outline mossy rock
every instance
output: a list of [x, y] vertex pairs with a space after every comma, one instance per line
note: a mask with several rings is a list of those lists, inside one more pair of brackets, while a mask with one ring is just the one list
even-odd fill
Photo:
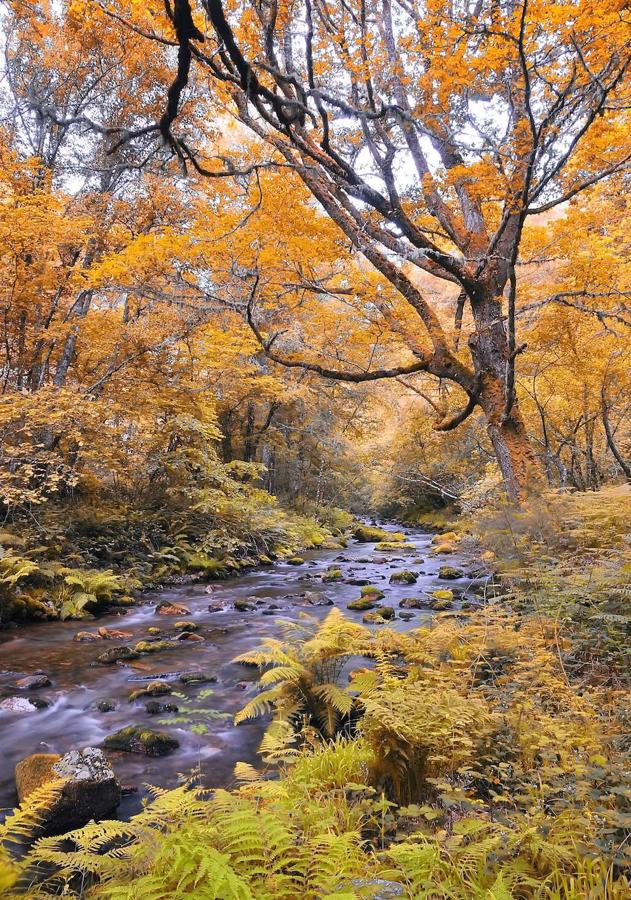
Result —
[[376, 598], [377, 600], [381, 599], [386, 596], [383, 591], [379, 588], [373, 585], [369, 585], [363, 586], [360, 592], [361, 597], [368, 597], [368, 596]]
[[439, 568], [438, 578], [445, 580], [453, 580], [461, 578], [464, 576], [464, 573], [460, 570], [452, 566], [444, 565]]
[[265, 555], [261, 555], [258, 560], [258, 564], [265, 566], [273, 565], [273, 561], [272, 560], [269, 556]]
[[171, 689], [167, 683], [163, 681], [156, 680], [133, 692], [129, 697], [129, 702], [133, 702], [143, 697], [153, 697], [166, 695], [171, 693]]
[[356, 526], [353, 530], [353, 535], [357, 541], [363, 543], [376, 542], [388, 540], [389, 536], [389, 533], [383, 529], [375, 526], [363, 525], [364, 524]]
[[247, 612], [254, 611], [256, 607], [253, 603], [247, 600], [241, 599], [236, 599], [233, 604], [235, 610], [239, 612]]
[[323, 574], [322, 579], [323, 582], [331, 582], [338, 581], [342, 580], [343, 576], [342, 570], [336, 567], [332, 567]]
[[373, 609], [377, 605], [380, 598], [374, 595], [370, 595], [354, 600], [347, 604], [347, 609], [353, 611], [364, 611]]
[[444, 600], [453, 601], [454, 597], [454, 591], [447, 589], [440, 589], [433, 591], [431, 595], [433, 599], [438, 600]]
[[186, 621], [185, 620], [174, 623], [174, 628], [180, 631], [184, 631], [193, 632], [198, 630], [198, 625], [191, 621]]
[[[380, 610], [376, 610], [374, 611], [365, 613], [362, 618], [363, 623], [367, 624], [384, 625], [389, 619], [393, 617], [387, 616], [382, 615]], [[389, 609], [388, 607], [383, 609]]]
[[117, 700], [110, 698], [104, 698], [99, 700], [95, 701], [92, 707], [93, 708], [102, 713], [112, 712], [116, 710], [118, 706]]
[[180, 745], [177, 740], [164, 732], [133, 726], [128, 726], [105, 738], [103, 745], [107, 750], [116, 750], [144, 755], [150, 757], [160, 757], [165, 756], [178, 749]]
[[134, 650], [138, 653], [147, 653], [151, 654], [163, 652], [177, 648], [179, 646], [176, 642], [168, 640], [160, 640], [156, 641], [140, 641], [135, 645]]
[[342, 544], [337, 541], [330, 539], [325, 539], [320, 545], [320, 549], [327, 550], [337, 550], [342, 548]]
[[431, 602], [431, 606], [432, 610], [437, 611], [443, 611], [451, 609], [453, 605], [451, 601], [445, 600], [435, 600]]
[[409, 570], [402, 570], [392, 574], [389, 580], [391, 583], [408, 584], [412, 584], [416, 583], [418, 576], [413, 572]]
[[116, 646], [108, 649], [97, 657], [96, 662], [103, 665], [112, 665], [120, 661], [133, 660], [139, 658], [139, 651], [125, 646]]
[[375, 610], [383, 619], [390, 620], [395, 619], [395, 611], [393, 607], [387, 606], [380, 606]]
[[147, 633], [151, 635], [155, 636], [159, 635], [163, 633], [161, 628], [155, 626], [151, 626], [147, 628]]
[[291, 556], [285, 561], [290, 565], [294, 566], [298, 566], [303, 565], [305, 561], [303, 557], [297, 556]]
[[458, 549], [456, 544], [452, 542], [448, 542], [446, 543], [440, 544], [434, 547], [433, 551], [432, 551], [434, 555], [449, 555], [457, 552]]
[[121, 607], [130, 607], [135, 605], [135, 600], [133, 596], [127, 595], [115, 595], [108, 599], [109, 604], [114, 606]]
[[374, 549], [379, 552], [398, 551], [411, 551], [415, 549], [414, 545], [406, 543], [388, 540], [384, 540], [376, 544]]
[[180, 682], [186, 685], [193, 685], [211, 683], [216, 683], [218, 678], [214, 675], [199, 671], [201, 672], [194, 672], [182, 673], [180, 676]]
[[459, 537], [457, 533], [453, 531], [447, 531], [449, 532], [440, 533], [433, 536], [432, 540], [432, 544], [436, 544], [435, 545], [449, 542], [450, 543], [454, 543], [458, 541]]

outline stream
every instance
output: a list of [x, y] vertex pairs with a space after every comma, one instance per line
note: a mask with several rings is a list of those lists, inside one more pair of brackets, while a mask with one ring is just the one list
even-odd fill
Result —
[[[281, 620], [297, 620], [304, 612], [321, 620], [332, 606], [310, 604], [314, 594], [324, 595], [354, 620], [361, 623], [363, 612], [346, 611], [347, 603], [359, 597], [361, 587], [347, 582], [363, 578], [386, 592], [382, 603], [396, 608], [397, 617], [389, 626], [403, 631], [426, 623], [433, 614], [429, 609], [414, 609], [409, 621], [398, 618], [400, 600], [420, 596], [443, 587], [462, 593], [472, 586], [472, 575], [446, 582], [437, 576], [441, 564], [469, 570], [470, 566], [458, 553], [430, 556], [431, 533], [392, 525], [387, 530], [403, 530], [414, 550], [377, 552], [373, 545], [350, 540], [347, 549], [304, 552], [302, 566], [279, 562], [218, 583], [197, 582], [145, 594], [137, 606], [91, 620], [38, 623], [0, 632], [0, 699], [19, 696], [46, 700], [48, 707], [29, 712], [0, 711], [0, 809], [15, 806], [14, 765], [31, 753], [65, 753], [72, 749], [100, 745], [106, 736], [130, 724], [166, 731], [180, 742], [179, 750], [166, 757], [150, 758], [127, 752], [108, 753], [125, 792], [119, 813], [123, 818], [139, 810], [148, 783], [170, 788], [193, 770], [200, 770], [205, 784], [216, 787], [231, 787], [234, 767], [237, 761], [257, 762], [257, 748], [263, 728], [261, 721], [234, 726], [231, 718], [256, 691], [257, 669], [233, 663], [234, 657], [257, 646], [265, 638], [282, 636]], [[132, 645], [151, 636], [147, 629], [157, 626], [172, 638], [176, 620], [193, 621], [203, 641], [180, 641], [175, 648], [113, 665], [98, 665], [95, 658], [113, 646]], [[157, 697], [160, 702], [177, 704], [179, 711], [150, 716], [145, 708], [148, 697], [129, 703], [129, 694], [150, 681], [166, 677], [176, 695]], [[95, 632], [101, 627], [131, 634], [123, 639], [80, 642], [73, 639], [80, 630]], [[15, 689], [17, 679], [40, 671], [49, 676], [50, 686], [27, 692]], [[200, 671], [216, 679], [215, 683], [183, 685], [179, 674]], [[165, 601], [180, 604], [190, 611], [175, 617], [157, 614], [157, 604]], [[416, 584], [389, 583], [392, 572], [408, 568], [419, 575]], [[333, 564], [342, 570], [344, 581], [323, 583], [322, 576]], [[250, 599], [253, 610], [237, 611], [233, 603]], [[114, 708], [104, 713], [94, 705], [104, 699]], [[298, 596], [313, 591], [307, 599]]]

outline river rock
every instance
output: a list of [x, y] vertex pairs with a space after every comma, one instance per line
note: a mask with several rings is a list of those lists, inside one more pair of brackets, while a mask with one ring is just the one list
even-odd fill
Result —
[[373, 609], [378, 604], [379, 598], [375, 595], [368, 595], [347, 603], [347, 609], [354, 611], [365, 611]]
[[255, 603], [248, 600], [242, 599], [236, 599], [233, 604], [234, 609], [239, 612], [249, 612], [255, 610]]
[[193, 632], [198, 631], [198, 625], [192, 621], [185, 620], [174, 623], [174, 628], [179, 631], [189, 632]]
[[157, 653], [175, 649], [178, 645], [175, 641], [165, 640], [158, 640], [154, 641], [150, 640], [140, 641], [135, 645], [134, 650], [137, 654], [144, 653]]
[[41, 831], [49, 835], [62, 833], [82, 826], [94, 819], [98, 820], [113, 816], [120, 802], [121, 788], [109, 761], [98, 747], [71, 751], [63, 756], [52, 754], [33, 754], [16, 765], [15, 775], [18, 798], [21, 803], [35, 790], [48, 782], [59, 780], [63, 782], [60, 792], [43, 815]]
[[101, 640], [101, 636], [97, 633], [86, 631], [79, 631], [74, 635], [73, 641], [78, 642], [93, 642]]
[[48, 676], [43, 673], [37, 673], [32, 675], [26, 676], [20, 679], [16, 682], [16, 686], [21, 690], [26, 690], [30, 691], [50, 686], [51, 682]]
[[289, 565], [298, 566], [303, 565], [305, 561], [302, 557], [298, 556], [291, 556], [286, 561]]
[[180, 676], [180, 681], [186, 685], [192, 685], [210, 683], [216, 683], [218, 678], [214, 675], [199, 671], [201, 672], [192, 672], [182, 673]]
[[104, 698], [96, 700], [91, 707], [102, 713], [105, 713], [114, 711], [117, 709], [118, 705], [117, 701], [111, 698]]
[[182, 631], [177, 635], [175, 639], [180, 642], [202, 642], [206, 639], [204, 637], [198, 634], [188, 631]]
[[461, 578], [464, 574], [462, 571], [452, 566], [444, 565], [439, 567], [438, 578], [445, 580], [452, 580]]
[[28, 713], [37, 711], [39, 706], [33, 699], [25, 697], [10, 697], [0, 701], [0, 711], [14, 713]]
[[412, 597], [402, 599], [399, 603], [399, 607], [403, 609], [421, 609], [429, 607], [429, 601], [428, 599]]
[[154, 715], [169, 712], [178, 712], [179, 708], [176, 704], [170, 703], [166, 703], [155, 700], [151, 700], [146, 703], [145, 707], [147, 714]]
[[409, 570], [400, 570], [402, 571], [395, 572], [391, 575], [389, 580], [391, 583], [408, 584], [413, 584], [417, 582], [417, 574]]
[[105, 738], [103, 745], [107, 750], [116, 750], [144, 755], [150, 757], [161, 757], [169, 754], [179, 748], [179, 742], [174, 738], [164, 732], [133, 726], [128, 726]]
[[402, 610], [398, 615], [401, 620], [405, 621], [409, 621], [417, 615], [413, 612], [408, 610]]
[[155, 680], [143, 687], [134, 691], [130, 694], [128, 702], [133, 702], [144, 697], [153, 697], [166, 695], [171, 693], [170, 687], [165, 681]]
[[168, 601], [164, 600], [159, 602], [156, 606], [156, 613], [160, 615], [170, 615], [183, 616], [190, 615], [190, 609], [183, 605], [172, 601]]
[[123, 646], [116, 646], [108, 649], [97, 657], [96, 662], [103, 665], [111, 665], [120, 661], [133, 660], [139, 658], [139, 653], [135, 650], [129, 647]]

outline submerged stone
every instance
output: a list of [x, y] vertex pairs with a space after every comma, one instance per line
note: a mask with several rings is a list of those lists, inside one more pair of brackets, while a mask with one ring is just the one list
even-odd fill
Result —
[[217, 677], [214, 675], [199, 671], [201, 672], [192, 672], [182, 673], [179, 680], [184, 684], [191, 684], [191, 685], [217, 682]]
[[156, 680], [133, 692], [129, 697], [129, 702], [133, 702], [143, 697], [147, 696], [152, 697], [165, 695], [171, 693], [171, 690], [168, 684], [164, 681]]
[[32, 675], [26, 676], [20, 679], [16, 682], [16, 686], [21, 690], [34, 690], [50, 686], [51, 682], [48, 676], [43, 673], [38, 673]]
[[176, 642], [168, 640], [159, 640], [157, 641], [141, 641], [136, 644], [134, 648], [136, 653], [155, 653], [162, 652], [174, 649], [179, 645]]
[[439, 568], [438, 578], [445, 580], [452, 580], [461, 578], [464, 574], [462, 571], [454, 567], [446, 565], [444, 565]]

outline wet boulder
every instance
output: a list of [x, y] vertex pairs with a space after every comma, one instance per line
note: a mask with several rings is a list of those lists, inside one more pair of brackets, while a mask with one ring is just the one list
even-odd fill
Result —
[[166, 703], [155, 700], [149, 700], [145, 705], [145, 710], [149, 715], [153, 715], [170, 712], [174, 713], [179, 711], [179, 707], [173, 703]]
[[189, 631], [182, 631], [174, 638], [179, 642], [183, 642], [187, 641], [192, 642], [202, 642], [206, 639], [202, 635]]
[[160, 757], [168, 755], [179, 748], [179, 742], [174, 738], [164, 732], [133, 726], [128, 726], [105, 738], [103, 745], [105, 749], [134, 753], [150, 757]]
[[104, 713], [111, 712], [116, 710], [118, 706], [117, 700], [110, 698], [102, 698], [94, 702], [91, 707], [99, 712]]
[[198, 631], [198, 625], [192, 621], [186, 620], [175, 622], [173, 627], [178, 631], [193, 632]]
[[166, 695], [171, 693], [170, 686], [164, 681], [156, 680], [132, 692], [129, 697], [129, 702], [133, 702], [144, 697], [153, 697]]
[[171, 601], [164, 600], [159, 602], [156, 606], [156, 613], [160, 615], [166, 615], [183, 616], [190, 615], [190, 609], [184, 605]]
[[16, 682], [16, 687], [22, 690], [30, 691], [50, 686], [51, 682], [48, 676], [44, 673], [37, 673], [21, 678]]
[[297, 556], [291, 556], [286, 561], [289, 565], [298, 566], [303, 565], [305, 561], [303, 557]]
[[343, 577], [342, 570], [338, 567], [330, 567], [322, 576], [322, 582], [328, 582], [341, 581]]
[[217, 676], [205, 672], [199, 671], [197, 672], [188, 672], [180, 674], [180, 682], [186, 685], [194, 685], [210, 683], [217, 683]]
[[241, 599], [236, 599], [233, 604], [235, 610], [239, 612], [249, 612], [254, 611], [256, 607], [254, 602], [249, 600]]
[[418, 578], [417, 574], [409, 570], [401, 570], [392, 574], [389, 579], [391, 583], [400, 584], [415, 584]]
[[359, 598], [347, 604], [347, 609], [353, 611], [365, 611], [373, 609], [377, 606], [380, 598], [375, 595], [367, 595], [367, 596]]
[[63, 756], [52, 754], [33, 754], [16, 765], [15, 776], [19, 801], [23, 802], [35, 790], [50, 782], [58, 782], [59, 788], [58, 793], [43, 814], [40, 833], [51, 835], [58, 834], [83, 826], [92, 820], [99, 820], [113, 816], [120, 802], [121, 786], [109, 762], [102, 751], [96, 747], [71, 751]]
[[438, 577], [443, 580], [453, 580], [458, 579], [463, 577], [464, 573], [460, 570], [452, 566], [444, 565], [439, 567]]
[[398, 616], [401, 620], [405, 621], [409, 621], [417, 615], [413, 612], [408, 610], [404, 610], [399, 612]]
[[24, 697], [9, 697], [0, 701], [0, 712], [19, 713], [26, 713], [35, 712], [40, 708], [40, 704], [35, 699]]
[[421, 609], [429, 607], [429, 600], [424, 598], [412, 597], [402, 599], [399, 603], [399, 607], [403, 609]]
[[170, 640], [159, 640], [153, 641], [140, 641], [135, 645], [134, 650], [137, 654], [143, 653], [154, 654], [174, 649], [179, 645], [175, 642]]
[[96, 662], [103, 665], [112, 665], [120, 661], [124, 661], [137, 659], [139, 655], [138, 651], [126, 646], [116, 646], [108, 649], [97, 657]]

